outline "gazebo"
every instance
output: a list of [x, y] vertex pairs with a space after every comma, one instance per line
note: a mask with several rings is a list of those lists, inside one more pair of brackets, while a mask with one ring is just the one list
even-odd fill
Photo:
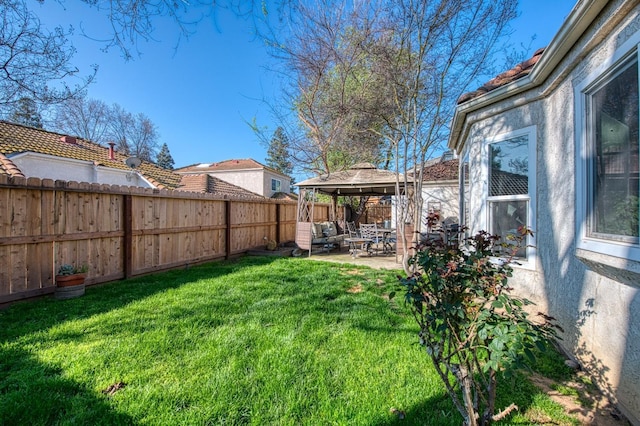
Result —
[[391, 171], [379, 169], [370, 163], [359, 163], [344, 171], [327, 174], [308, 179], [296, 184], [300, 189], [298, 200], [298, 205], [296, 231], [296, 244], [302, 249], [311, 251], [313, 215], [316, 191], [332, 196], [332, 207], [330, 220], [335, 220], [336, 205], [338, 196], [373, 196], [396, 195], [396, 182], [399, 182], [400, 188], [404, 188], [404, 176]]

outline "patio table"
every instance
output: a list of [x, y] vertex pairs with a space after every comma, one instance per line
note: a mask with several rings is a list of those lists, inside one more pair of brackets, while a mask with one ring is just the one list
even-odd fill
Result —
[[360, 253], [368, 253], [368, 246], [373, 243], [373, 240], [369, 238], [361, 238], [345, 238], [345, 242], [349, 243], [349, 249], [352, 257], [354, 258]]

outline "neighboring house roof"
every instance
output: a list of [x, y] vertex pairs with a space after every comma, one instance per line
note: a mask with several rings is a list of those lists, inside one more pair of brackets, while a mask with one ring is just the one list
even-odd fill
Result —
[[26, 177], [12, 161], [0, 152], [0, 174], [8, 175], [12, 177]]
[[451, 159], [453, 160], [443, 161], [426, 166], [423, 170], [423, 182], [448, 181], [458, 181], [459, 167], [459, 159]]
[[[17, 177], [23, 173], [11, 160], [10, 155], [29, 152], [91, 162], [111, 168], [126, 170], [131, 170], [124, 162], [128, 156], [113, 151], [113, 159], [109, 159], [109, 148], [83, 139], [0, 120], [0, 174], [6, 174]], [[137, 169], [150, 183], [161, 189], [174, 189], [180, 184], [180, 176], [169, 170], [164, 169], [152, 163], [144, 161]]]
[[182, 191], [198, 192], [205, 193], [210, 193], [231, 198], [258, 198], [265, 199], [260, 195], [252, 192], [240, 187], [227, 182], [205, 173], [200, 173], [198, 174], [187, 174], [181, 176], [181, 182], [178, 189]]
[[528, 176], [505, 171], [492, 169], [490, 174], [491, 186], [490, 185], [491, 196], [497, 196], [519, 194], [528, 194]]
[[214, 163], [200, 163], [187, 166], [174, 170], [178, 173], [209, 173], [227, 171], [251, 170], [262, 169], [267, 170], [285, 177], [289, 177], [288, 176], [276, 170], [264, 165], [253, 159], [232, 159]]
[[271, 197], [271, 199], [285, 200], [296, 201], [298, 200], [298, 196], [294, 193], [276, 192]]

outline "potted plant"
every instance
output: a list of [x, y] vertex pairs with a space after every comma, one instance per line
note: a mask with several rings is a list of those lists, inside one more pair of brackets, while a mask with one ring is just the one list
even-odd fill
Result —
[[57, 299], [67, 299], [82, 296], [85, 291], [85, 280], [88, 269], [86, 265], [79, 267], [69, 264], [64, 264], [59, 267], [55, 278], [56, 286], [55, 295]]

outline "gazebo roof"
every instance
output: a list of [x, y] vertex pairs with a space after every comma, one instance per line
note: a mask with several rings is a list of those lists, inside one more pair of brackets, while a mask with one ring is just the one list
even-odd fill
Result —
[[[303, 189], [315, 189], [326, 194], [333, 195], [353, 196], [358, 195], [376, 195], [395, 194], [396, 184], [396, 173], [392, 171], [377, 169], [372, 163], [360, 163], [353, 166], [347, 170], [323, 175], [308, 179], [295, 185]], [[404, 186], [404, 176], [399, 173], [398, 178], [401, 187]]]

